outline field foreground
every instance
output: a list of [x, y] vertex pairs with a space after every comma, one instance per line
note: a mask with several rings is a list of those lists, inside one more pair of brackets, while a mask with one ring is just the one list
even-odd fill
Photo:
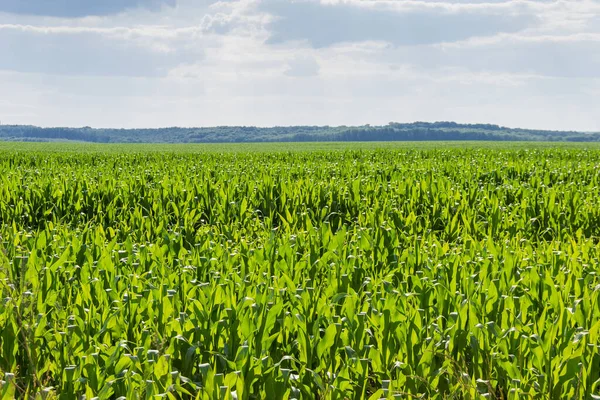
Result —
[[308, 152], [286, 143], [284, 151], [218, 147], [163, 148], [149, 152], [146, 147], [110, 148], [54, 144], [0, 145], [0, 398], [96, 398], [301, 399], [391, 398], [600, 399], [600, 276], [598, 241], [600, 234], [600, 147], [534, 145], [393, 145], [307, 147]]

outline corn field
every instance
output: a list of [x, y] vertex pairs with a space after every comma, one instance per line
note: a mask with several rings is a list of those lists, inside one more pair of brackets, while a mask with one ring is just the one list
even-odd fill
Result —
[[600, 149], [524, 146], [519, 148], [399, 148], [264, 152], [24, 151], [4, 149], [0, 154], [0, 398], [37, 399], [415, 399], [600, 399]]

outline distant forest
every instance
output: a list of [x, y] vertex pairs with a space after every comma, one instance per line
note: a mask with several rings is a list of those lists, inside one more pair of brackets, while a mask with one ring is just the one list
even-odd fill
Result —
[[384, 126], [299, 126], [263, 128], [242, 126], [238, 127], [186, 128], [176, 127], [152, 129], [98, 129], [89, 127], [75, 128], [45, 128], [23, 125], [0, 125], [0, 140], [9, 141], [72, 141], [106, 143], [213, 143], [244, 142], [312, 142], [335, 141], [454, 141], [461, 140], [478, 141], [482, 140], [493, 141], [550, 141], [593, 142], [600, 141], [600, 132], [589, 133], [569, 131], [557, 131], [518, 129], [509, 128], [488, 124], [460, 124], [451, 122], [390, 123]]

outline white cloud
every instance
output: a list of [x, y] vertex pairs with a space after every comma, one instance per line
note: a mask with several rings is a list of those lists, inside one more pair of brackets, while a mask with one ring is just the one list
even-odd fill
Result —
[[45, 34], [45, 35], [58, 34], [69, 34], [73, 35], [84, 34], [97, 34], [112, 38], [129, 40], [143, 37], [147, 37], [155, 39], [175, 39], [179, 37], [191, 35], [201, 35], [211, 30], [202, 26], [196, 26], [180, 28], [173, 28], [165, 26], [150, 26], [152, 25], [124, 27], [122, 26], [106, 27], [86, 26], [41, 26], [29, 25], [7, 24], [0, 24], [0, 31], [16, 31], [24, 33]]
[[183, 62], [195, 62], [202, 58], [208, 41], [216, 41], [200, 27], [187, 27], [174, 29], [158, 26], [124, 27], [44, 26], [1, 24], [0, 32], [0, 69], [51, 74], [86, 75], [164, 76], [169, 69]]
[[230, 0], [179, 0], [166, 6], [147, 3], [141, 6], [132, 0], [108, 17], [108, 12], [48, 13], [39, 16], [0, 13], [0, 92], [12, 94], [0, 103], [0, 119], [5, 123], [30, 123], [44, 125], [143, 126], [341, 124], [386, 123], [390, 121], [449, 120], [544, 128], [600, 130], [600, 119], [595, 111], [600, 105], [600, 2], [589, 0], [572, 1], [494, 0], [447, 1], [381, 0]]
[[320, 67], [319, 64], [314, 57], [308, 56], [297, 56], [288, 62], [288, 67], [285, 73], [287, 76], [296, 77], [301, 77], [318, 76]]

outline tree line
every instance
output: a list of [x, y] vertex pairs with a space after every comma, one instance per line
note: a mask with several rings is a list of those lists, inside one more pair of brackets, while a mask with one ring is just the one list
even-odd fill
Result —
[[193, 128], [172, 127], [151, 129], [107, 129], [86, 127], [76, 128], [44, 128], [27, 125], [0, 125], [0, 140], [9, 141], [72, 141], [106, 143], [217, 143], [240, 142], [291, 142], [348, 141], [453, 141], [460, 140], [479, 141], [483, 140], [496, 141], [582, 141], [594, 142], [600, 141], [600, 132], [588, 133], [583, 132], [516, 129], [489, 124], [461, 124], [454, 122], [433, 122], [393, 123], [382, 126], [299, 126], [262, 128], [247, 126], [228, 126]]

